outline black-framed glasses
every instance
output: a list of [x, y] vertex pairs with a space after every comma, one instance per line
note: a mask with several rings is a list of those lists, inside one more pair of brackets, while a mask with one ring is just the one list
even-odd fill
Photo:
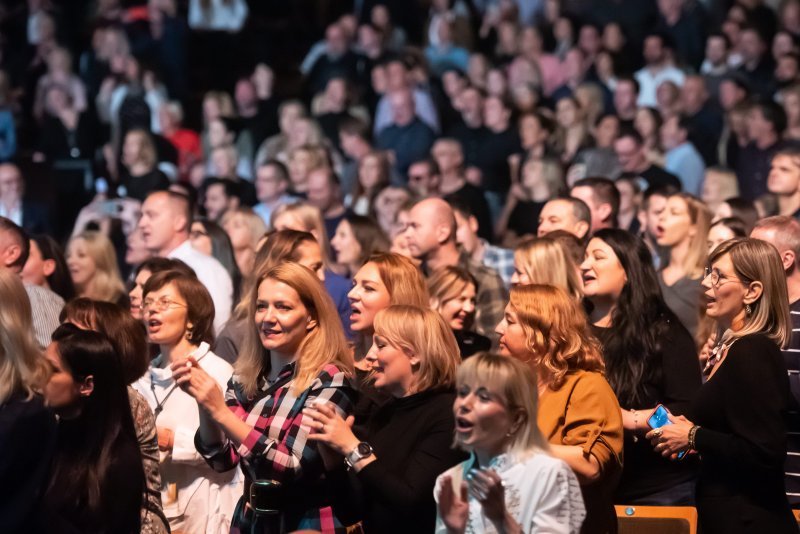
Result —
[[704, 273], [704, 279], [710, 277], [711, 282], [713, 287], [717, 288], [724, 284], [733, 282], [744, 283], [740, 280], [735, 278], [731, 279], [726, 278], [717, 268], [706, 267]]
[[156, 300], [152, 299], [145, 299], [140, 306], [141, 311], [144, 313], [150, 310], [155, 310], [161, 312], [163, 312], [171, 308], [178, 307], [187, 307], [186, 304], [171, 300], [165, 297], [162, 297]]

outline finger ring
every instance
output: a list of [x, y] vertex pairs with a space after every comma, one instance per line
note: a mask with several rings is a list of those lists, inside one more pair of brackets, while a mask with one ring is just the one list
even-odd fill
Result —
[[653, 430], [654, 436], [659, 437], [663, 434], [663, 430], [660, 428]]

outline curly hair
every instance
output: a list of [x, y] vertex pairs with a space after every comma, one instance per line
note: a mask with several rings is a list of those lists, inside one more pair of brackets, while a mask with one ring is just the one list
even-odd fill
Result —
[[545, 368], [549, 377], [548, 387], [553, 390], [559, 389], [563, 384], [568, 373], [577, 370], [604, 372], [604, 366], [598, 341], [590, 332], [585, 313], [576, 299], [572, 298], [562, 289], [549, 285], [532, 284], [524, 286], [512, 286], [510, 293], [510, 302], [526, 335], [526, 345], [533, 358], [528, 361], [537, 368]]

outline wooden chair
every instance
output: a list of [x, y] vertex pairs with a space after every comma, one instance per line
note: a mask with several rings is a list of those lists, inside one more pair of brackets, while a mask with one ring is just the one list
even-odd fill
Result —
[[651, 506], [615, 505], [618, 520], [619, 534], [697, 534], [698, 515], [695, 507]]

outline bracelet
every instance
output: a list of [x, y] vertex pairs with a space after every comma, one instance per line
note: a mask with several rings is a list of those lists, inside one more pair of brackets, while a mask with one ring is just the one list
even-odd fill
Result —
[[636, 433], [638, 429], [638, 414], [637, 410], [631, 410], [631, 412], [634, 422], [633, 440], [634, 442], [638, 442], [638, 436]]
[[688, 444], [690, 450], [696, 450], [696, 435], [697, 431], [701, 428], [699, 425], [694, 425], [690, 430], [688, 434]]

